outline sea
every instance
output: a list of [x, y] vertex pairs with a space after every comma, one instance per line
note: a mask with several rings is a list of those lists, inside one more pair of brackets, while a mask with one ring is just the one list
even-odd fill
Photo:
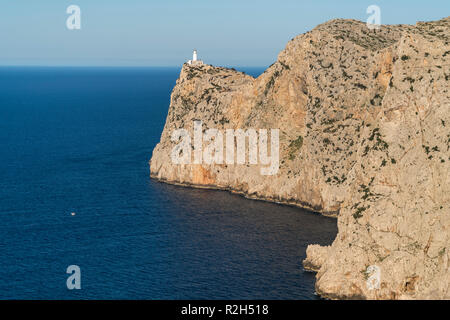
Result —
[[[315, 274], [303, 270], [302, 265], [307, 245], [313, 243], [330, 245], [337, 233], [336, 220], [297, 208], [243, 198], [225, 191], [195, 189], [165, 184], [151, 179], [149, 175], [149, 160], [162, 132], [169, 106], [171, 93], [181, 68], [39, 67], [0, 67], [0, 299], [317, 299], [314, 289]], [[68, 289], [68, 279], [73, 276], [70, 266], [79, 267], [79, 288]], [[256, 77], [264, 68], [237, 68]]]

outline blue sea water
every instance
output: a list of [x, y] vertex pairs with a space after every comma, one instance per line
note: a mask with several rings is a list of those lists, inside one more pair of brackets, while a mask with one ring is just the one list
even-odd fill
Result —
[[[314, 274], [303, 271], [301, 264], [308, 243], [330, 244], [337, 233], [335, 220], [296, 208], [247, 199], [222, 191], [192, 189], [164, 184], [150, 179], [148, 162], [154, 147], [159, 140], [167, 112], [170, 94], [179, 72], [179, 68], [36, 68], [2, 67], [0, 74], [0, 299], [314, 299]], [[68, 265], [78, 265], [81, 270], [81, 290], [68, 290], [66, 285]], [[247, 69], [247, 74], [258, 75], [263, 69]]]

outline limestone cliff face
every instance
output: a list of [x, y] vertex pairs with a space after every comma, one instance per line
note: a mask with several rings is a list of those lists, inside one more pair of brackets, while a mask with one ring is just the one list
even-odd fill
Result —
[[[305, 267], [317, 271], [316, 291], [324, 297], [384, 299], [413, 298], [450, 298], [450, 274], [449, 269], [450, 229], [450, 95], [449, 90], [450, 68], [450, 17], [436, 22], [419, 23], [415, 26], [384, 26], [379, 30], [371, 31], [361, 22], [350, 20], [333, 20], [291, 40], [279, 55], [277, 61], [256, 79], [234, 70], [209, 66], [184, 66], [172, 94], [168, 116], [160, 142], [155, 148], [150, 164], [152, 177], [171, 183], [227, 189], [254, 198], [292, 204], [326, 214], [338, 215], [339, 234], [333, 244], [325, 248], [314, 246], [308, 248]], [[202, 120], [204, 128], [229, 129], [267, 129], [276, 128], [280, 130], [280, 168], [275, 176], [260, 175], [260, 165], [194, 164], [177, 165], [172, 163], [170, 156], [175, 143], [170, 140], [174, 129], [192, 130], [194, 120]], [[380, 268], [380, 282], [377, 288], [367, 287], [368, 266]]]

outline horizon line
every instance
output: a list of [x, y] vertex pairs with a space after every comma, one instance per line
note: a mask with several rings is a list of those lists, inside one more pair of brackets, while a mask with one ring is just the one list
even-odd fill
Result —
[[[13, 65], [4, 65], [0, 64], [0, 68], [7, 67], [35, 67], [68, 68], [126, 68], [180, 68], [184, 65], [124, 65], [33, 65], [29, 64], [19, 65], [21, 64]], [[238, 68], [242, 67], [249, 68], [266, 68], [269, 66], [257, 65], [210, 65], [216, 67]]]

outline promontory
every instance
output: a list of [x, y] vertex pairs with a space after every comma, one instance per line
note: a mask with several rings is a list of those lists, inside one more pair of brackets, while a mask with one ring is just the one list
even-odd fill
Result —
[[[292, 39], [279, 54], [276, 62], [256, 78], [235, 70], [203, 64], [184, 64], [171, 96], [171, 102], [161, 140], [155, 148], [150, 163], [151, 177], [165, 182], [197, 187], [225, 189], [252, 198], [294, 205], [316, 212], [337, 217], [338, 235], [330, 247], [308, 246], [304, 268], [317, 272], [316, 292], [324, 298], [337, 299], [450, 299], [450, 33], [450, 17], [438, 21], [419, 22], [415, 25], [383, 25], [378, 29], [369, 29], [366, 24], [355, 20], [332, 20]], [[175, 144], [172, 135], [175, 130], [182, 129], [192, 134], [196, 122], [201, 121], [203, 128], [214, 128], [224, 132], [228, 129], [279, 129], [279, 169], [272, 175], [261, 174], [262, 164], [238, 163], [174, 163], [171, 157]]]

